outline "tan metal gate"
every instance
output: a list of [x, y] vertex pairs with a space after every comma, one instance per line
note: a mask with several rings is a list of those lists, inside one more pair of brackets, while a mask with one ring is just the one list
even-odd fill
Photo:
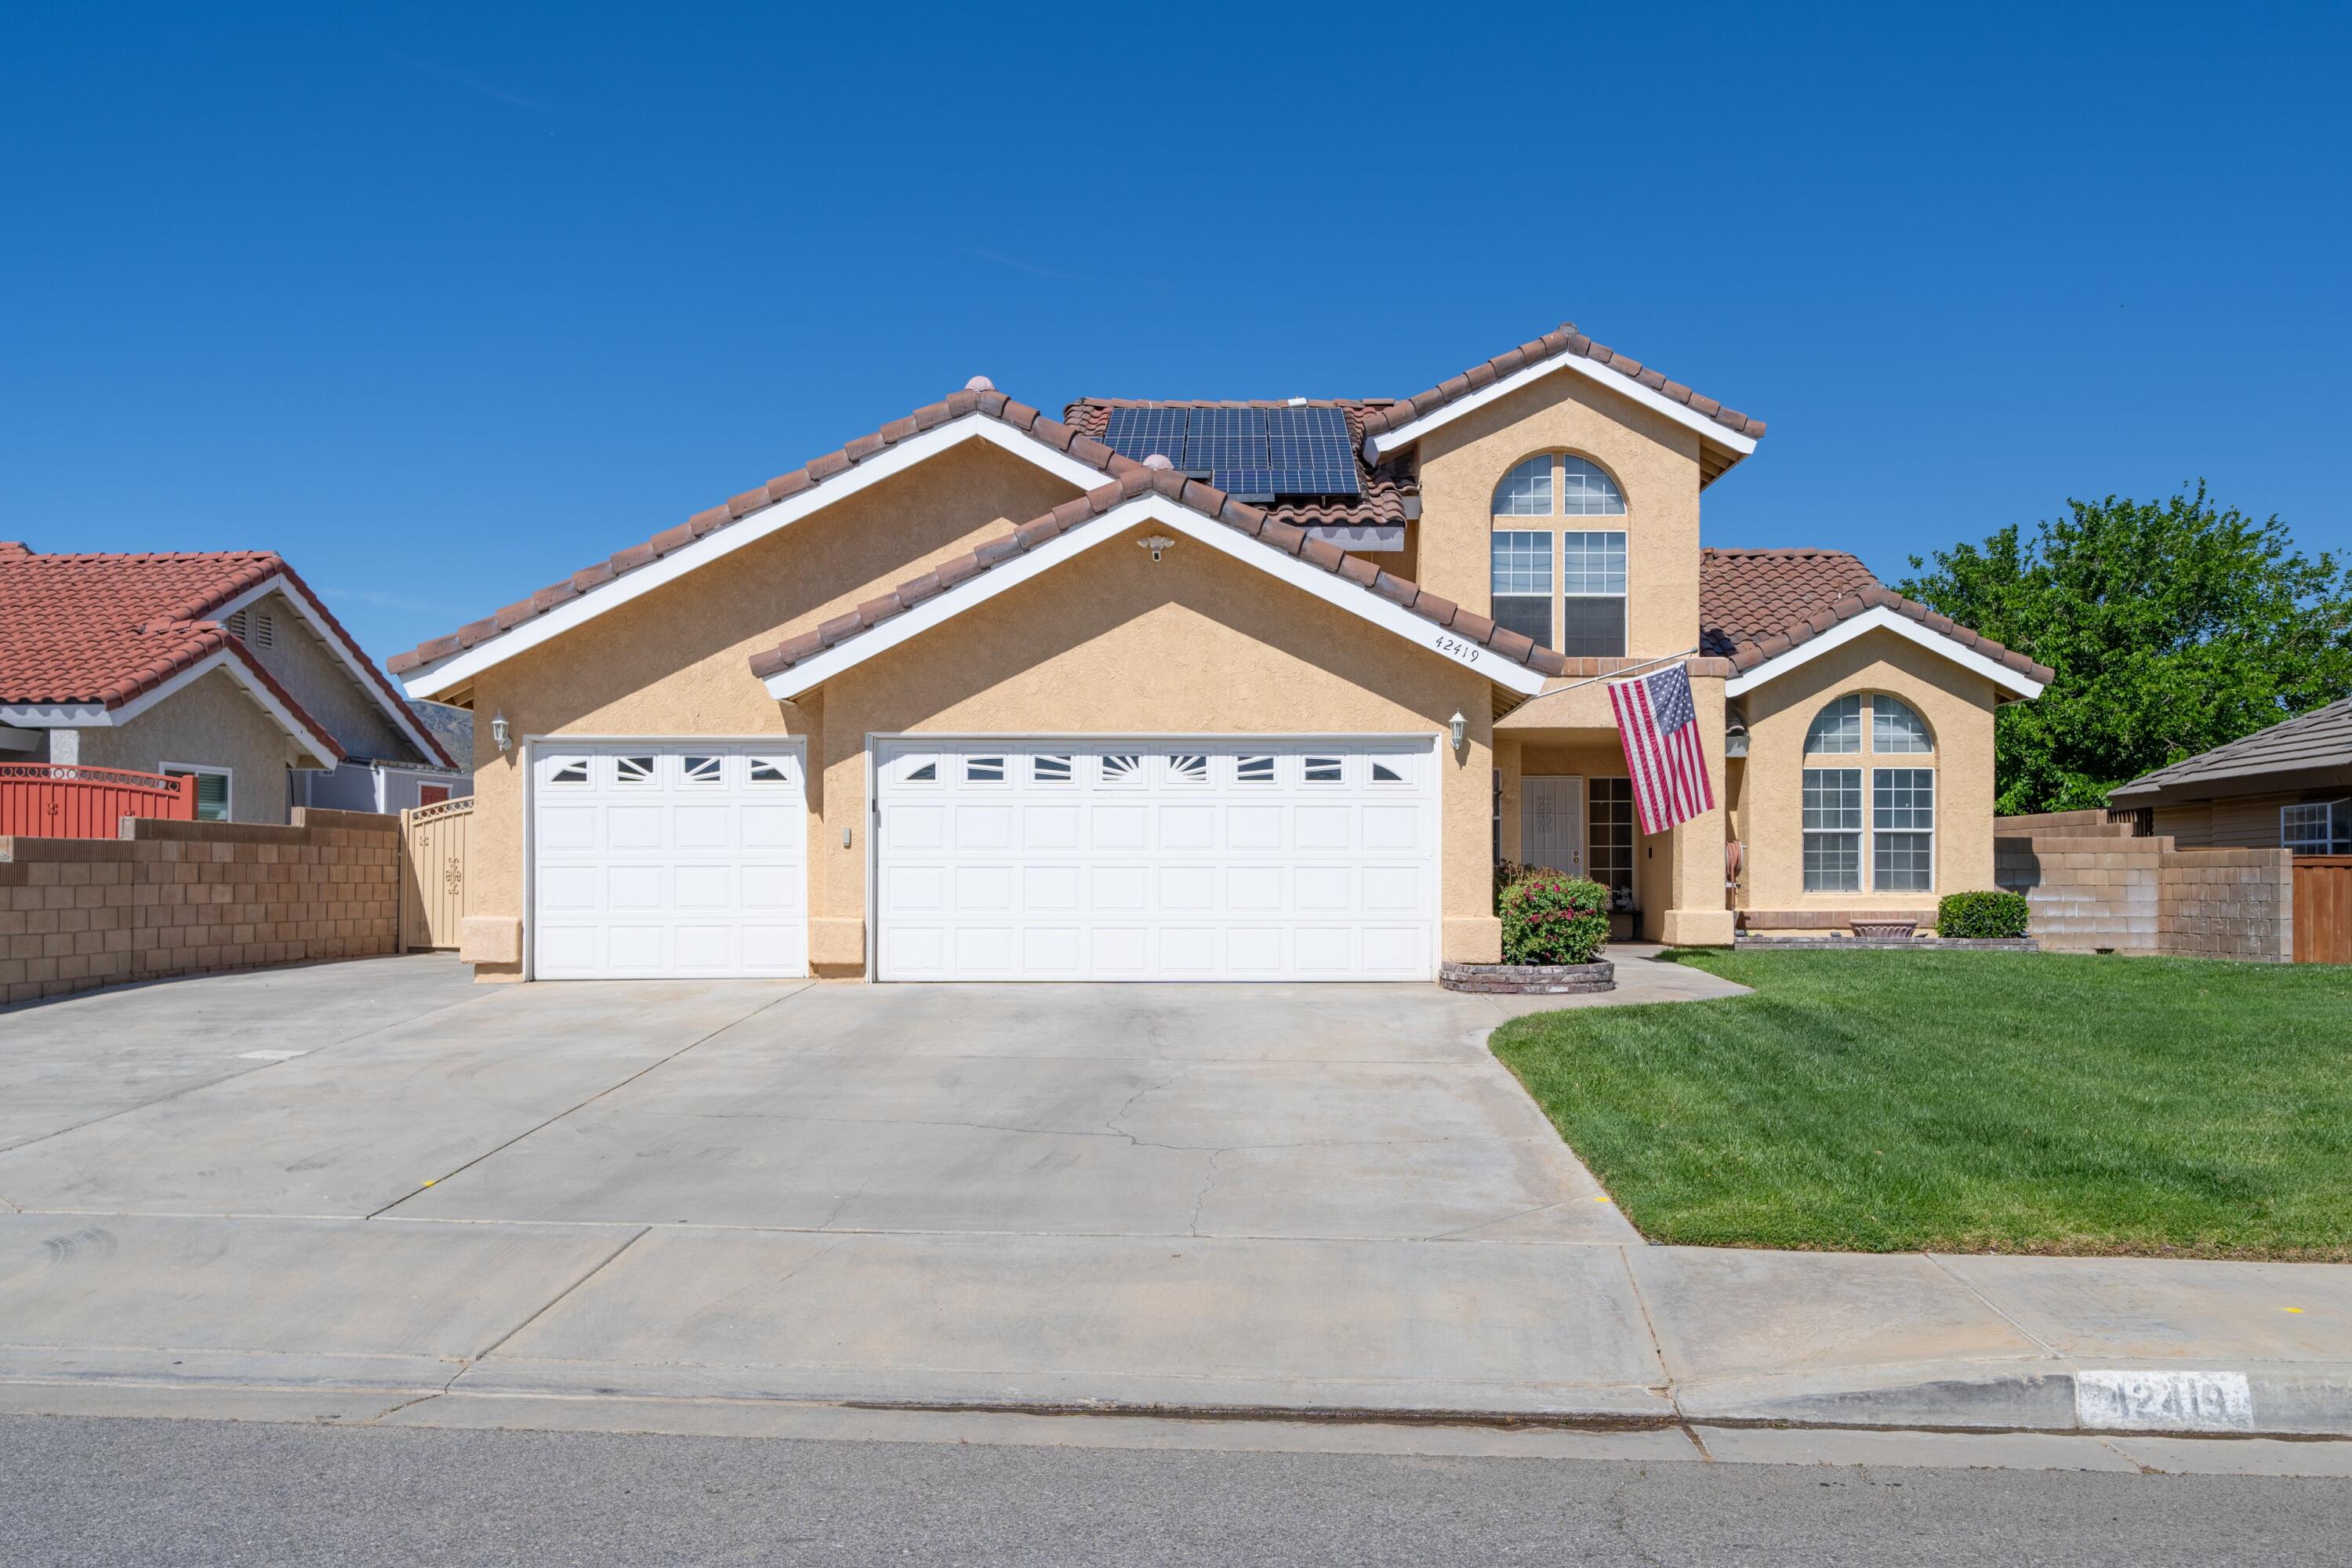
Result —
[[468, 796], [403, 811], [401, 947], [404, 950], [457, 947], [460, 921], [471, 910], [471, 881], [467, 874], [467, 847], [474, 800]]

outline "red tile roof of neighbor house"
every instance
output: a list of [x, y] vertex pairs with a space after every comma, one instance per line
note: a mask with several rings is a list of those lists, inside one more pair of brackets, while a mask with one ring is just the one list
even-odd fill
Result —
[[522, 600], [386, 661], [393, 673], [404, 673], [475, 647], [715, 532], [826, 482], [906, 439], [955, 419], [977, 415], [1001, 421], [1086, 464], [1112, 476], [1140, 468], [1091, 437], [983, 384], [955, 393], [843, 447], [695, 515], [672, 529], [586, 567]]
[[766, 679], [854, 637], [1150, 490], [1165, 495], [1186, 508], [1282, 552], [1348, 579], [1470, 642], [1548, 675], [1559, 675], [1568, 668], [1561, 656], [1383, 569], [1372, 562], [1308, 535], [1304, 529], [1230, 497], [1206, 483], [1169, 470], [1131, 465], [1118, 479], [1056, 508], [1053, 511], [788, 640], [750, 662], [754, 675]]
[[1871, 609], [1887, 608], [2042, 684], [2054, 679], [2054, 671], [1884, 586], [1862, 562], [1849, 552], [1795, 549], [1766, 550], [1705, 549], [1701, 560], [1701, 652], [1729, 658], [1738, 670], [1750, 669]]
[[[298, 718], [328, 756], [343, 757], [344, 749], [212, 614], [220, 606], [273, 578], [302, 599], [347, 647], [383, 700], [406, 714], [406, 702], [302, 580], [274, 552], [49, 554], [14, 542], [0, 543], [0, 703], [122, 706], [200, 662], [226, 650]], [[435, 742], [427, 760], [456, 766]]]

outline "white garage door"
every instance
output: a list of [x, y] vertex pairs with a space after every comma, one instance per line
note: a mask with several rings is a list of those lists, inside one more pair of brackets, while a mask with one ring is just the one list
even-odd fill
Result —
[[877, 751], [878, 978], [895, 980], [1428, 980], [1437, 967], [1436, 759], [1432, 740], [947, 740], [927, 737], [880, 742]]
[[541, 979], [714, 976], [797, 976], [806, 973], [806, 822], [803, 765], [797, 747], [654, 742], [566, 746], [560, 742], [537, 743], [534, 763], [534, 974]]

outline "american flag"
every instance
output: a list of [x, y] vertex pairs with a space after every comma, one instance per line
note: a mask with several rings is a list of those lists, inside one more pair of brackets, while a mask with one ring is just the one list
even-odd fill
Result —
[[1699, 734], [1694, 700], [1685, 667], [1679, 664], [1650, 675], [1608, 684], [1608, 690], [1627, 759], [1643, 832], [1654, 835], [1713, 808], [1715, 802]]

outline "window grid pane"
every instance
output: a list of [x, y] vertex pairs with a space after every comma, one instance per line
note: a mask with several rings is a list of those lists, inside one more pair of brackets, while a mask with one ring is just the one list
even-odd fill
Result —
[[1551, 551], [1552, 534], [1549, 531], [1505, 531], [1491, 534], [1491, 592], [1495, 595], [1541, 595], [1549, 596], [1552, 588]]
[[1495, 491], [1493, 504], [1495, 516], [1552, 516], [1552, 458], [1548, 455], [1528, 460], [1511, 469]]
[[1564, 592], [1572, 595], [1621, 595], [1626, 592], [1627, 566], [1627, 535], [1622, 531], [1570, 532], [1562, 534], [1562, 584]]
[[1925, 754], [1934, 750], [1925, 725], [1914, 710], [1897, 699], [1882, 694], [1873, 697], [1873, 748], [1876, 752], [1893, 754]]
[[1547, 595], [1538, 597], [1498, 596], [1492, 603], [1492, 618], [1497, 625], [1528, 637], [1538, 645], [1547, 647], [1554, 647], [1552, 625], [1552, 600]]
[[1811, 726], [1804, 748], [1808, 753], [1836, 754], [1859, 753], [1862, 750], [1861, 700], [1860, 695], [1850, 695], [1833, 700], [1821, 710]]
[[1803, 774], [1803, 826], [1806, 831], [1843, 832], [1862, 829], [1861, 773], [1859, 769], [1806, 769]]
[[1933, 796], [1934, 771], [1927, 769], [1874, 769], [1874, 827], [1879, 830], [1931, 830], [1933, 826]]
[[1803, 837], [1803, 883], [1805, 891], [1853, 891], [1859, 889], [1860, 838], [1859, 833], [1807, 833]]
[[1572, 657], [1620, 658], [1625, 656], [1625, 599], [1621, 595], [1596, 597], [1570, 597], [1563, 601], [1562, 636], [1555, 650]]
[[1562, 458], [1562, 513], [1571, 516], [1622, 516], [1626, 509], [1622, 494], [1606, 474], [1589, 462], [1571, 457]]

